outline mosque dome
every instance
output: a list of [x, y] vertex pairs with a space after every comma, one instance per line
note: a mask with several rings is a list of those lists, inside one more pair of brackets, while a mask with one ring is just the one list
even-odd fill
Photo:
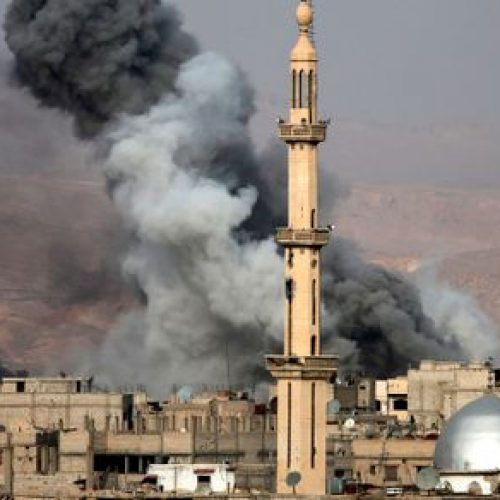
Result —
[[436, 443], [434, 458], [434, 466], [442, 471], [464, 472], [500, 470], [500, 398], [492, 395], [485, 395], [465, 406], [452, 417]]

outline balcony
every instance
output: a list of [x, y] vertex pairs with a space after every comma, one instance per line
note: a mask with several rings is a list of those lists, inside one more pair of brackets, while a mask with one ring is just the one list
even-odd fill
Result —
[[275, 378], [284, 378], [289, 379], [293, 378], [306, 379], [331, 379], [338, 369], [338, 356], [334, 355], [303, 356], [269, 355], [265, 355], [265, 359], [266, 369], [271, 372]]
[[327, 229], [323, 228], [313, 229], [302, 229], [298, 230], [290, 228], [278, 228], [276, 234], [275, 239], [277, 243], [283, 246], [296, 246], [319, 247], [326, 246], [329, 242], [331, 232]]
[[301, 142], [309, 142], [317, 144], [325, 141], [326, 137], [327, 123], [311, 124], [295, 124], [279, 123], [279, 137], [284, 141], [288, 143]]

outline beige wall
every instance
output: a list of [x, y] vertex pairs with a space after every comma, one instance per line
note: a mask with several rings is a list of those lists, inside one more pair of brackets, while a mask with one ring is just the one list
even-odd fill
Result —
[[423, 361], [418, 369], [412, 369], [408, 371], [409, 398], [409, 413], [413, 415], [420, 429], [439, 429], [444, 421], [465, 405], [484, 394], [491, 385], [491, 369], [483, 363], [468, 363], [429, 361]]
[[[357, 439], [352, 442], [352, 453], [353, 475], [363, 483], [378, 486], [403, 485], [411, 485], [415, 484], [417, 474], [420, 469], [431, 465], [436, 441], [419, 439]], [[397, 479], [389, 481], [387, 468], [396, 467], [396, 473]]]
[[60, 420], [65, 428], [71, 428], [84, 429], [86, 417], [93, 419], [96, 429], [103, 430], [106, 425], [106, 417], [109, 417], [110, 425], [122, 427], [122, 394], [110, 393], [0, 393], [0, 423], [11, 431], [17, 431], [33, 427], [48, 428], [57, 428]]

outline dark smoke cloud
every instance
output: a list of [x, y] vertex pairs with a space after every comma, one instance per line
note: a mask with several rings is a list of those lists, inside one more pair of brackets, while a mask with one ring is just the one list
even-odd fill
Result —
[[[104, 369], [111, 383], [128, 379], [152, 385], [159, 392], [167, 382], [191, 382], [225, 380], [226, 348], [231, 352], [234, 378], [251, 382], [262, 377], [260, 354], [277, 351], [282, 337], [282, 261], [272, 238], [273, 227], [286, 222], [286, 161], [283, 146], [271, 145], [260, 154], [254, 149], [247, 126], [254, 110], [253, 93], [243, 73], [214, 53], [195, 56], [196, 42], [182, 31], [176, 12], [156, 1], [126, 0], [51, 0], [39, 1], [13, 0], [7, 16], [7, 40], [16, 57], [16, 76], [46, 105], [74, 113], [79, 134], [90, 137], [109, 124], [105, 138], [103, 169], [112, 187], [110, 193], [135, 241], [124, 263], [124, 270], [142, 291], [146, 308], [124, 317], [106, 339], [100, 351], [88, 357], [88, 369]], [[325, 253], [325, 318], [324, 323], [325, 345], [340, 351], [349, 365], [375, 375], [388, 375], [405, 369], [408, 363], [427, 357], [460, 357], [464, 355], [452, 328], [442, 337], [440, 327], [425, 315], [416, 287], [401, 275], [364, 262], [353, 245], [339, 238]], [[323, 214], [330, 214], [334, 203], [347, 193], [325, 170], [321, 182]], [[127, 112], [137, 116], [117, 116]]]
[[10, 4], [5, 19], [6, 42], [15, 56], [17, 79], [24, 84], [46, 105], [66, 110], [74, 116], [78, 134], [85, 137], [93, 136], [120, 113], [142, 114], [166, 92], [172, 90], [179, 66], [197, 52], [197, 44], [193, 38], [181, 30], [179, 17], [176, 10], [163, 4], [157, 0], [16, 0]]
[[[335, 237], [332, 245], [323, 250], [323, 293], [325, 313], [324, 345], [331, 350], [340, 350], [343, 355], [344, 367], [378, 377], [389, 376], [405, 372], [408, 366], [422, 359], [461, 359], [467, 356], [451, 330], [447, 336], [442, 333], [443, 322], [439, 321], [438, 325], [424, 313], [419, 288], [402, 274], [364, 261], [355, 243], [342, 237]], [[262, 154], [256, 167], [258, 173], [254, 182], [259, 192], [273, 203], [264, 215], [253, 211], [250, 221], [271, 233], [273, 229], [265, 226], [268, 221], [283, 223], [286, 219], [287, 193], [286, 178], [286, 151], [283, 145], [273, 142]], [[320, 194], [323, 218], [335, 212], [335, 206], [349, 195], [349, 188], [329, 170], [321, 167]], [[463, 308], [469, 312], [472, 308]], [[324, 224], [332, 221], [323, 220]]]

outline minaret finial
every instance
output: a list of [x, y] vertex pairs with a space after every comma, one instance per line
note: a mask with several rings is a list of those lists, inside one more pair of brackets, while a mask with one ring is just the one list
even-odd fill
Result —
[[299, 26], [300, 33], [309, 33], [314, 19], [313, 10], [309, 0], [301, 0], [296, 13], [297, 22]]

